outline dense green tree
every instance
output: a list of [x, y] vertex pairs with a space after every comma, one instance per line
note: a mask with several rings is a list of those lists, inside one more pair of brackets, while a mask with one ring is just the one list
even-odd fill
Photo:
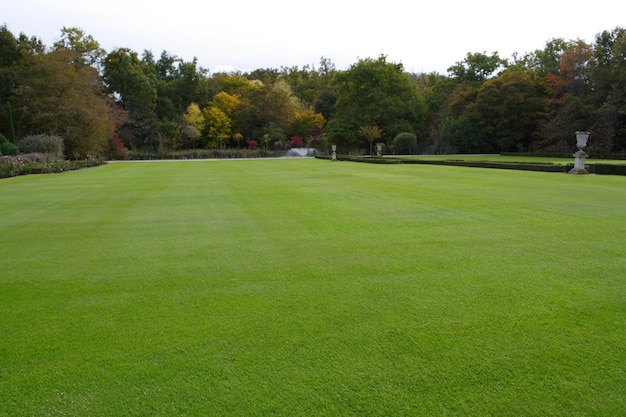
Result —
[[333, 90], [330, 86], [330, 82], [336, 71], [335, 66], [330, 59], [321, 57], [318, 67], [306, 65], [302, 68], [295, 67], [287, 68], [283, 68], [280, 74], [282, 79], [289, 84], [294, 95], [300, 100], [304, 107], [312, 107], [316, 113], [320, 113], [326, 118], [330, 117], [334, 111], [334, 97]]
[[45, 52], [43, 44], [40, 39], [33, 37], [28, 37], [22, 33], [16, 38], [4, 24], [0, 29], [0, 131], [5, 132], [14, 144], [16, 141], [15, 130], [13, 120], [13, 109], [11, 96], [16, 89], [20, 72], [27, 67], [34, 56]]
[[0, 122], [0, 132], [4, 132], [10, 138], [12, 142], [15, 142], [14, 134], [11, 133], [12, 129], [12, 108], [9, 101], [9, 96], [15, 85], [15, 69], [20, 57], [18, 41], [5, 25], [0, 26]]
[[252, 71], [244, 76], [250, 80], [256, 80], [261, 82], [264, 84], [271, 84], [277, 81], [281, 77], [281, 73], [278, 69], [266, 68], [262, 68]]
[[74, 27], [63, 27], [61, 30], [61, 38], [53, 44], [53, 50], [67, 50], [75, 52], [78, 58], [77, 59], [83, 64], [94, 66], [99, 68], [101, 63], [107, 53], [92, 36], [85, 33], [82, 29]]
[[592, 54], [591, 46], [579, 40], [575, 45], [566, 51], [561, 58], [558, 74], [551, 73], [547, 75], [545, 82], [546, 92], [543, 98], [546, 106], [546, 118], [540, 126], [539, 131], [541, 138], [539, 145], [543, 148], [570, 149], [574, 132], [578, 130], [589, 130], [593, 120], [595, 111], [588, 98], [592, 88], [590, 65]]
[[28, 135], [44, 134], [61, 136], [64, 141], [66, 154], [70, 157], [83, 157], [88, 154], [103, 153], [106, 149], [108, 140], [113, 134], [114, 125], [110, 102], [104, 94], [100, 77], [94, 65], [103, 52], [92, 38], [79, 29], [63, 28], [61, 38], [48, 53], [41, 40], [21, 34], [16, 39], [4, 26], [0, 31], [0, 65], [2, 90], [0, 94], [3, 105], [6, 104], [7, 114], [6, 120], [10, 130], [18, 138]]
[[272, 123], [266, 125], [254, 132], [253, 137], [259, 139], [263, 144], [266, 149], [270, 149], [270, 146], [280, 149], [285, 147], [287, 142], [287, 135], [284, 130], [280, 127]]
[[484, 135], [480, 131], [475, 123], [465, 116], [461, 116], [456, 118], [447, 118], [443, 120], [441, 128], [441, 137], [446, 152], [455, 153], [475, 153], [482, 152], [488, 149]]
[[593, 83], [593, 90], [590, 97], [593, 108], [597, 109], [596, 118], [591, 129], [593, 133], [592, 145], [603, 151], [614, 151], [626, 148], [626, 30], [618, 27], [610, 31], [604, 31], [596, 36], [593, 57], [591, 64], [591, 79]]
[[508, 64], [507, 60], [500, 57], [498, 53], [494, 51], [490, 56], [485, 52], [481, 53], [468, 53], [463, 61], [459, 61], [452, 66], [448, 68], [448, 73], [459, 82], [480, 85], [488, 79], [502, 71]]
[[158, 119], [162, 121], [173, 121], [180, 122], [180, 116], [191, 102], [204, 102], [210, 99], [206, 85], [206, 70], [198, 67], [196, 58], [189, 62], [163, 51], [156, 62], [150, 51], [145, 51], [141, 60], [143, 67], [143, 72], [151, 81], [156, 88], [156, 103], [155, 112]]
[[545, 77], [549, 74], [559, 74], [561, 58], [565, 52], [575, 45], [576, 41], [567, 41], [562, 38], [555, 38], [545, 43], [544, 49], [538, 49], [531, 53], [527, 54], [517, 62], [518, 66], [523, 69], [531, 70], [540, 76]]
[[0, 28], [0, 68], [9, 68], [17, 64], [21, 56], [17, 38], [9, 31], [6, 25], [2, 25]]
[[59, 50], [46, 54], [39, 54], [33, 57], [29, 65], [22, 69], [17, 78], [17, 86], [13, 95], [16, 131], [18, 137], [43, 133], [63, 137], [66, 155], [72, 158], [84, 157], [88, 154], [97, 154], [106, 151], [108, 138], [113, 135], [114, 126], [110, 101], [105, 95], [96, 69], [87, 65], [76, 65], [77, 53], [67, 50]]
[[467, 117], [475, 123], [487, 140], [487, 148], [483, 151], [508, 151], [520, 149], [528, 149], [534, 139], [540, 118], [543, 113], [542, 85], [527, 73], [516, 71], [508, 71], [495, 78], [487, 80], [479, 89], [475, 102], [467, 106]]
[[210, 97], [206, 80], [207, 74], [207, 70], [199, 66], [195, 56], [192, 61], [180, 61], [177, 68], [176, 77], [170, 83], [169, 93], [177, 111], [182, 112], [190, 103], [195, 102], [199, 103], [207, 101]]
[[[278, 128], [287, 133], [298, 112], [303, 110], [303, 106], [291, 90], [290, 85], [281, 79], [275, 83], [270, 85], [262, 85], [261, 88], [254, 90], [253, 96], [249, 97], [249, 101], [254, 104], [254, 113], [256, 116], [254, 131], [253, 138], [258, 140], [258, 133], [265, 134], [270, 126]], [[247, 126], [247, 131], [253, 126]]]
[[286, 81], [294, 95], [307, 107], [314, 105], [318, 91], [317, 92], [316, 75], [308, 65], [302, 68], [294, 67], [282, 69], [282, 73], [281, 79]]
[[449, 77], [436, 73], [424, 74], [411, 74], [411, 78], [417, 87], [420, 95], [424, 97], [427, 109], [427, 125], [425, 139], [422, 143], [423, 145], [440, 143], [440, 128], [443, 120], [447, 117], [448, 110], [448, 103], [455, 88], [462, 86], [453, 79]]
[[168, 120], [160, 120], [157, 125], [157, 139], [158, 149], [160, 152], [164, 152], [176, 150], [180, 148], [182, 144], [182, 139], [181, 126], [176, 122]]
[[129, 148], [150, 147], [155, 147], [157, 142], [157, 120], [155, 111], [157, 102], [157, 89], [155, 76], [150, 69], [150, 65], [146, 65], [146, 60], [140, 60], [137, 53], [126, 48], [120, 48], [113, 51], [106, 56], [103, 66], [103, 79], [108, 91], [128, 113], [128, 119], [120, 128], [120, 137]]
[[353, 65], [346, 71], [336, 73], [331, 83], [336, 90], [337, 101], [333, 118], [327, 124], [326, 135], [333, 142], [346, 147], [359, 147], [364, 148], [370, 144], [362, 140], [357, 131], [361, 126], [374, 125], [379, 126], [384, 132], [384, 139], [387, 143], [397, 134], [403, 131], [414, 132], [419, 135], [424, 135], [426, 114], [427, 110], [423, 97], [419, 95], [415, 84], [411, 83], [408, 74], [404, 72], [402, 64], [388, 63], [385, 56], [381, 56], [377, 59], [364, 59]]
[[113, 94], [121, 105], [132, 113], [153, 114], [156, 106], [157, 90], [150, 73], [144, 69], [145, 65], [139, 58], [137, 53], [126, 48], [119, 48], [108, 54], [104, 61], [103, 80], [109, 92]]

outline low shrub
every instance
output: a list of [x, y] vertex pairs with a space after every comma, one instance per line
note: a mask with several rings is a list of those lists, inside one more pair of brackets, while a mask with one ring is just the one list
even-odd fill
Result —
[[[399, 158], [372, 157], [368, 156], [360, 156], [342, 155], [338, 155], [337, 159], [342, 161], [359, 162], [378, 164], [402, 164], [403, 160]], [[317, 155], [314, 157], [322, 159], [330, 159], [330, 157], [325, 155]]]
[[62, 138], [58, 136], [44, 135], [31, 135], [23, 138], [18, 141], [17, 145], [22, 153], [38, 153], [47, 155], [49, 160], [58, 160], [63, 159], [63, 155], [64, 147]]
[[8, 140], [4, 135], [0, 134], [0, 155], [16, 155], [20, 152], [17, 146], [10, 142]]
[[22, 154], [15, 156], [0, 156], [0, 178], [4, 178], [32, 174], [59, 173], [105, 164], [107, 162], [100, 158], [92, 157], [82, 160], [59, 160], [49, 163], [47, 154], [37, 153], [31, 153], [29, 154]]
[[[567, 152], [561, 151], [547, 152], [549, 151], [525, 152], [505, 152], [500, 154], [503, 156], [520, 156], [525, 157], [529, 156], [536, 157], [545, 157], [554, 158], [554, 157], [571, 159], [573, 155], [577, 150], [574, 148]], [[587, 150], [587, 153], [590, 153], [593, 159], [603, 159], [622, 160], [626, 159], [626, 152], [616, 153], [597, 153], [591, 152]]]
[[405, 132], [397, 135], [394, 139], [394, 150], [396, 154], [403, 155], [412, 155], [416, 153], [417, 149], [417, 137], [412, 133]]
[[304, 146], [304, 142], [302, 138], [297, 136], [292, 136], [289, 141], [288, 144], [289, 147], [294, 148], [299, 148]]
[[15, 161], [16, 157], [8, 156], [0, 156], [0, 178], [4, 178], [11, 177], [19, 175], [19, 167], [16, 160]]
[[402, 162], [412, 164], [422, 164], [445, 165], [483, 168], [506, 169], [551, 172], [568, 172], [574, 165], [563, 165], [546, 162], [546, 163], [518, 162], [478, 161], [456, 160], [426, 160], [406, 159]]
[[594, 174], [611, 175], [622, 175], [622, 176], [626, 175], [626, 165], [610, 164], [590, 164], [585, 167], [589, 172]]
[[0, 178], [4, 178], [27, 174], [31, 173], [32, 168], [42, 164], [43, 154], [34, 153], [32, 154], [26, 154], [11, 156], [4, 156], [0, 157]]
[[117, 135], [116, 135], [108, 139], [108, 150], [110, 159], [117, 160], [121, 160], [125, 159], [127, 155], [127, 151], [123, 143]]

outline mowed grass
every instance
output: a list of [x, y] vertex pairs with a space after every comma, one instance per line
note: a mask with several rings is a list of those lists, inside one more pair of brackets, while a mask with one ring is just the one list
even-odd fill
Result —
[[17, 177], [0, 181], [0, 416], [626, 416], [626, 178], [420, 165], [377, 165], [302, 159], [275, 160], [118, 163], [64, 174]]

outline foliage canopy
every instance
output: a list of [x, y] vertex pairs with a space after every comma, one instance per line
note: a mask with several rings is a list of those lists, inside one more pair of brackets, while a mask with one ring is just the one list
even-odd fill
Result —
[[543, 48], [506, 59], [497, 53], [471, 52], [448, 69], [448, 75], [407, 73], [401, 63], [388, 62], [386, 55], [360, 60], [345, 70], [337, 70], [330, 59], [322, 57], [318, 66], [262, 68], [249, 72], [213, 73], [199, 66], [196, 57], [189, 62], [165, 51], [155, 56], [149, 49], [139, 53], [123, 46], [106, 53], [94, 38], [77, 27], [62, 27], [60, 39], [48, 49], [38, 38], [12, 34], [5, 25], [0, 27], [0, 131], [13, 143], [25, 136], [43, 134], [64, 137], [66, 158], [82, 158], [89, 154], [124, 155], [123, 149], [164, 152], [201, 147], [240, 147], [253, 142], [274, 149], [313, 143], [328, 150], [333, 143], [345, 150], [371, 152], [372, 139], [359, 130], [365, 126], [377, 126], [387, 147], [400, 132], [413, 133], [419, 140], [421, 152], [484, 152], [552, 150], [569, 152], [573, 146], [573, 132], [586, 129], [592, 132], [589, 149], [592, 153], [619, 152], [626, 149], [626, 31], [620, 27], [597, 34], [594, 43], [556, 38], [547, 41]]

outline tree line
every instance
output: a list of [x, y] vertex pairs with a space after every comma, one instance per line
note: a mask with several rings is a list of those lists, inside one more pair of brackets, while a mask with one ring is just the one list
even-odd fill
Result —
[[163, 152], [203, 148], [251, 148], [282, 149], [295, 146], [325, 147], [336, 143], [341, 149], [370, 152], [373, 140], [385, 142], [390, 148], [398, 134], [411, 133], [418, 138], [420, 153], [466, 153], [520, 151], [571, 151], [575, 130], [591, 130], [590, 147], [597, 153], [625, 152], [626, 146], [626, 31], [620, 27], [599, 33], [591, 44], [578, 40], [551, 39], [540, 49], [506, 59], [497, 53], [473, 52], [449, 67], [447, 75], [436, 73], [408, 73], [401, 63], [388, 62], [386, 56], [362, 59], [344, 70], [337, 70], [330, 59], [322, 57], [318, 64], [301, 67], [262, 68], [248, 72], [212, 73], [199, 66], [196, 58], [188, 62], [164, 50], [157, 58], [149, 49], [140, 53], [123, 47], [108, 52], [80, 28], [62, 28], [60, 39], [48, 48], [37, 36], [13, 35], [4, 24], [0, 29], [0, 134], [14, 144], [27, 135], [52, 135], [62, 138], [66, 158], [75, 159], [97, 154], [121, 158], [127, 150], [156, 150]]

